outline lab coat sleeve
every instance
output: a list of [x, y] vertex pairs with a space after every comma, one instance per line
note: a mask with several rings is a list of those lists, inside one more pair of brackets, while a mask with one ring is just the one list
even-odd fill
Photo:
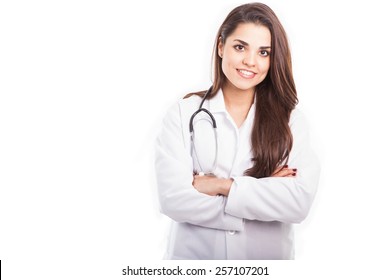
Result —
[[163, 127], [156, 141], [155, 158], [155, 167], [160, 207], [161, 212], [177, 222], [185, 222], [200, 226], [224, 230], [235, 230], [239, 231], [243, 229], [243, 219], [229, 214], [225, 213], [226, 197], [220, 196], [210, 196], [199, 192], [192, 186], [193, 178], [193, 174], [192, 159], [189, 153], [189, 148], [186, 149], [184, 138], [185, 137], [184, 129], [188, 129], [181, 120], [181, 111], [179, 105], [170, 109], [163, 121]]
[[293, 136], [293, 147], [291, 151], [288, 164], [290, 168], [297, 168], [297, 177], [270, 177], [257, 179], [257, 178], [246, 176], [241, 176], [233, 177], [234, 181], [231, 188], [225, 210], [225, 212], [235, 216], [251, 220], [270, 221], [278, 221], [288, 223], [299, 223], [304, 220], [307, 216], [315, 195], [319, 181], [320, 169], [319, 162], [316, 156], [310, 147], [309, 139], [308, 126], [306, 120], [302, 114], [297, 111], [290, 122], [290, 125]]

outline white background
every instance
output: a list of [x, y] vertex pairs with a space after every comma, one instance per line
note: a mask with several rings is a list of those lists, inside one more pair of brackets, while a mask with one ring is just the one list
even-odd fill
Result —
[[[153, 170], [153, 142], [168, 107], [188, 92], [206, 89], [211, 84], [211, 55], [216, 32], [228, 12], [244, 1], [89, 1], [85, 0], [51, 1], [0, 1], [0, 255], [3, 279], [124, 279], [120, 270], [128, 265], [168, 265], [161, 261], [166, 243], [169, 219], [159, 213]], [[308, 117], [312, 126], [313, 144], [321, 160], [322, 170], [320, 189], [308, 219], [296, 228], [296, 259], [293, 263], [271, 262], [274, 279], [287, 279], [323, 279], [361, 276], [372, 279], [386, 279], [389, 249], [389, 144], [388, 111], [390, 47], [388, 36], [389, 18], [385, 1], [303, 1], [265, 1], [278, 15], [288, 34], [292, 51], [295, 78], [300, 100], [299, 107]], [[191, 266], [199, 266], [203, 262], [196, 262]]]

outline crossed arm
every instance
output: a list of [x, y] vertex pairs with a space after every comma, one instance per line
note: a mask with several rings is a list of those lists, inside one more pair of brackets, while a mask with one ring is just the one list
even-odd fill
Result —
[[[233, 179], [218, 178], [218, 177], [210, 175], [204, 176], [198, 175], [194, 175], [192, 184], [195, 189], [201, 193], [213, 196], [220, 195], [228, 196], [232, 185], [234, 181]], [[271, 177], [295, 177], [297, 173], [297, 168], [290, 168], [286, 165], [276, 170]]]

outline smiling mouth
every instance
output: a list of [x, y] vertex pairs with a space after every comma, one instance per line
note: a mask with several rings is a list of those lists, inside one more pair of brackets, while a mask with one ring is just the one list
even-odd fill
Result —
[[255, 73], [254, 72], [242, 69], [237, 69], [237, 71], [239, 74], [241, 76], [248, 79], [252, 78], [257, 74]]

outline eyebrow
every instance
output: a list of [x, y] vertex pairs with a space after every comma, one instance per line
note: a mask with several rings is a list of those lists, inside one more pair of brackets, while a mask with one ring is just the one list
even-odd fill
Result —
[[[239, 39], [236, 39], [232, 41], [237, 41], [243, 45], [245, 46], [249, 46], [250, 45], [246, 42]], [[265, 49], [271, 49], [271, 46], [261, 46], [258, 48], [262, 50]]]

